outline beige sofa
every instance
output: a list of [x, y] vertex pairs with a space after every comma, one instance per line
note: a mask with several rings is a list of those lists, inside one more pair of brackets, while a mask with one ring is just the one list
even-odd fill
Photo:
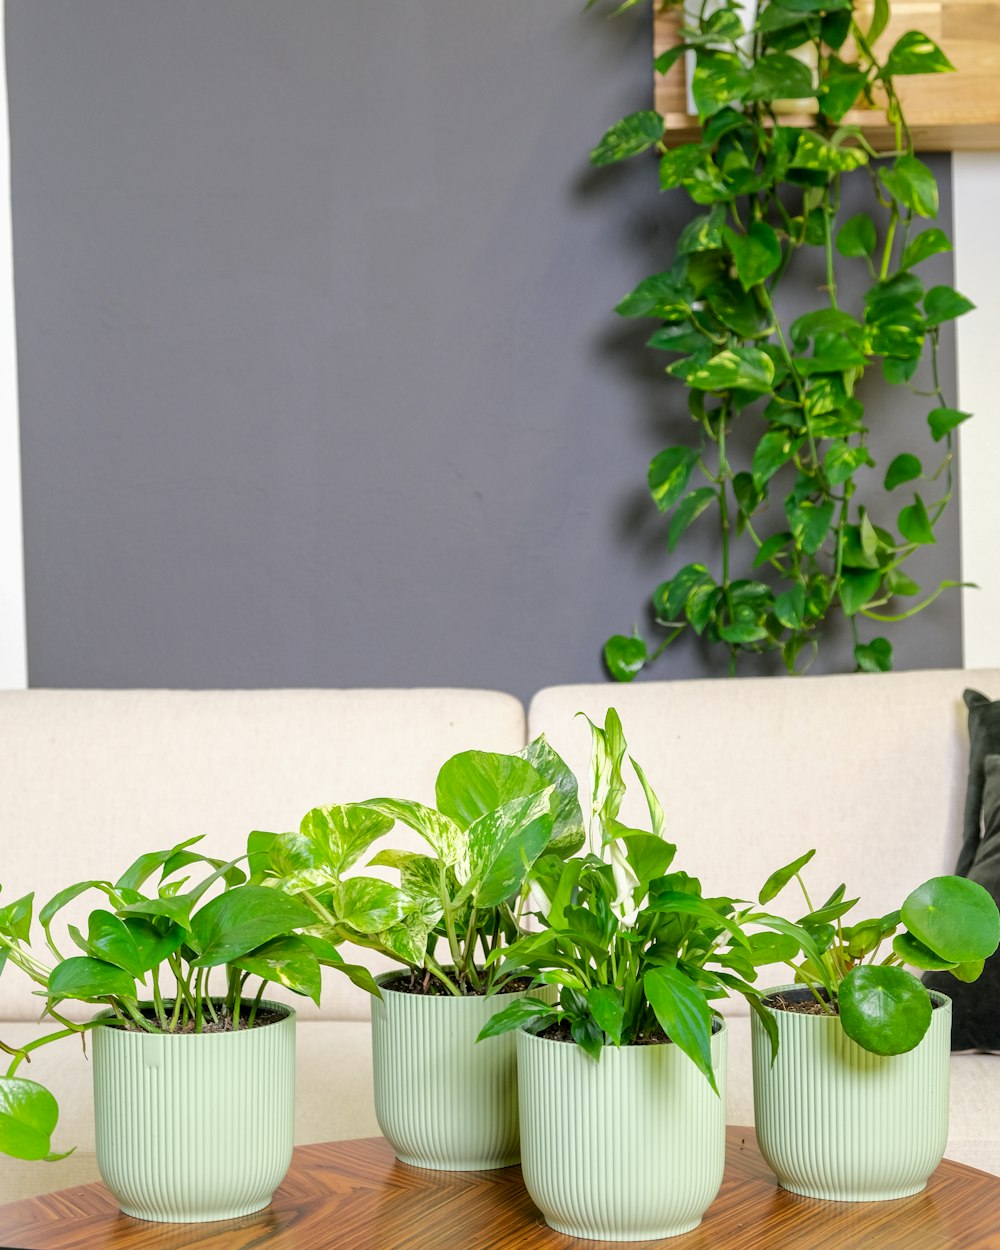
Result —
[[[663, 800], [681, 866], [701, 877], [706, 890], [753, 897], [771, 870], [813, 845], [819, 849], [809, 875], [817, 896], [845, 881], [867, 912], [889, 911], [919, 881], [952, 867], [960, 838], [967, 752], [963, 690], [968, 684], [1000, 698], [1000, 670], [785, 679], [698, 681], [556, 687], [538, 693], [527, 712], [511, 696], [483, 691], [33, 691], [0, 693], [0, 813], [3, 902], [34, 888], [40, 901], [68, 882], [121, 871], [137, 854], [203, 832], [207, 851], [237, 853], [250, 829], [292, 829], [309, 806], [389, 794], [432, 800], [436, 769], [449, 754], [470, 747], [511, 752], [542, 731], [584, 779], [590, 738], [580, 710], [597, 720], [612, 703], [620, 712], [630, 747]], [[374, 1135], [367, 997], [340, 977], [330, 976], [320, 1011], [299, 999], [297, 1137], [300, 1142]], [[88, 1061], [72, 1043], [61, 1042], [38, 1051], [22, 1072], [51, 1086], [62, 1106], [55, 1144], [78, 1151], [57, 1165], [0, 1160], [0, 1202], [96, 1178]], [[1000, 1058], [978, 1055], [953, 1057], [950, 1157], [1000, 1174]], [[727, 1114], [731, 1123], [753, 1123], [748, 1021], [740, 1003], [732, 1005]], [[9, 969], [0, 979], [0, 1038], [13, 1045], [37, 1036], [38, 1003], [18, 973]], [[632, 793], [623, 818], [642, 820], [641, 796]]]

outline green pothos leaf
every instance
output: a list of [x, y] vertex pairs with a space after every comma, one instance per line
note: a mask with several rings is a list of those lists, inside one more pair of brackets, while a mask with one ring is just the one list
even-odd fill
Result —
[[605, 134], [598, 145], [590, 152], [590, 162], [596, 166], [603, 166], [623, 160], [646, 151], [662, 139], [664, 130], [664, 119], [658, 112], [644, 110], [630, 115], [615, 123]]

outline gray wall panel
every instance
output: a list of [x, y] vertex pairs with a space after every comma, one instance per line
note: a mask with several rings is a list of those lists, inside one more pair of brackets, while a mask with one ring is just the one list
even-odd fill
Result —
[[[598, 679], [603, 637], [642, 619], [646, 594], [664, 573], [663, 528], [640, 491], [647, 459], [670, 440], [659, 361], [610, 313], [615, 301], [667, 256], [670, 241], [650, 164], [591, 174], [585, 154], [611, 120], [648, 102], [648, 20], [634, 13], [611, 23], [568, 0], [509, 0], [499, 7], [448, 0], [351, 5], [307, 0], [9, 0], [7, 10], [31, 684], [73, 686], [482, 685], [526, 696], [545, 683]], [[959, 662], [958, 600], [899, 641], [901, 664]], [[688, 647], [659, 676], [706, 671], [697, 647]], [[954, 533], [936, 554], [958, 565]]]

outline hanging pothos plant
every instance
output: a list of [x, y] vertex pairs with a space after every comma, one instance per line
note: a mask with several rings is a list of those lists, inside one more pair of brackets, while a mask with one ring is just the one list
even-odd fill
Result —
[[[672, 268], [643, 280], [616, 308], [620, 316], [660, 322], [648, 345], [673, 357], [665, 372], [687, 389], [691, 438], [656, 455], [647, 476], [654, 502], [669, 519], [666, 537], [671, 554], [683, 547], [689, 527], [714, 515], [722, 543], [718, 568], [676, 557], [675, 570], [653, 593], [654, 615], [667, 634], [653, 652], [641, 637], [613, 636], [605, 646], [605, 660], [613, 677], [627, 681], [688, 629], [728, 650], [730, 673], [740, 653], [779, 650], [790, 673], [808, 666], [828, 619], [842, 613], [852, 624], [856, 667], [871, 672], [892, 668], [892, 648], [881, 627], [912, 616], [957, 582], [943, 582], [926, 594], [905, 571], [908, 558], [935, 539], [935, 528], [952, 495], [952, 431], [968, 417], [943, 394], [938, 367], [941, 327], [973, 306], [949, 285], [924, 286], [921, 263], [952, 246], [934, 220], [939, 192], [932, 171], [917, 157], [893, 81], [900, 76], [950, 71], [953, 67], [933, 41], [917, 31], [905, 34], [881, 57], [874, 50], [889, 20], [888, 0], [878, 0], [865, 19], [849, 0], [761, 0], [748, 33], [735, 0], [685, 16], [680, 42], [655, 61], [662, 75], [690, 48], [697, 60], [691, 86], [701, 125], [700, 138], [671, 148], [659, 112], [636, 112], [613, 125], [590, 156], [595, 165], [608, 165], [654, 149], [659, 155], [661, 188], [684, 188], [696, 211], [680, 235]], [[869, 449], [869, 420], [858, 385], [877, 366], [887, 381], [926, 397], [929, 432], [942, 454], [927, 466], [907, 449], [877, 468]], [[813, 310], [786, 320], [780, 308], [779, 292], [809, 251], [822, 258], [825, 279]], [[863, 102], [882, 109], [895, 137], [892, 151], [877, 152], [845, 115]], [[867, 172], [873, 208], [845, 218], [841, 210], [841, 178], [856, 171]], [[867, 289], [857, 306], [845, 306], [837, 290], [844, 264], [867, 272]], [[815, 116], [809, 127], [782, 124], [781, 102], [791, 100]], [[742, 465], [735, 464], [734, 431], [748, 427], [755, 446]]]

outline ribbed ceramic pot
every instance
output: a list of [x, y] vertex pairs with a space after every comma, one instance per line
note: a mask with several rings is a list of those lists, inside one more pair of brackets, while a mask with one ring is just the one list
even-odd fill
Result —
[[400, 1160], [419, 1167], [442, 1170], [484, 1170], [517, 1164], [520, 1157], [517, 1102], [516, 1045], [513, 1032], [476, 1043], [476, 1037], [491, 1017], [524, 993], [460, 997], [411, 994], [386, 988], [398, 973], [377, 976], [383, 999], [372, 998], [372, 1042], [375, 1114], [381, 1130]]
[[261, 1006], [283, 1013], [279, 1021], [239, 1032], [171, 1035], [126, 1032], [117, 1028], [96, 1028], [92, 1035], [97, 1163], [102, 1177], [125, 1214], [146, 1220], [190, 1223], [232, 1218], [265, 1208], [290, 1166], [293, 1148], [295, 1061], [295, 1011], [278, 1003], [262, 1002]]
[[[873, 1055], [846, 1036], [837, 1017], [774, 1010], [780, 1041], [777, 1057], [772, 1066], [769, 1039], [755, 1015], [751, 1027], [756, 1134], [761, 1153], [785, 1189], [811, 1197], [843, 1201], [863, 1201], [902, 1198], [922, 1191], [944, 1154], [948, 1134], [951, 1003], [944, 995], [930, 991], [935, 1004], [928, 1033], [912, 1051], [892, 1057]], [[773, 992], [801, 991], [801, 986], [789, 986]]]
[[599, 1062], [589, 1058], [576, 1044], [540, 1038], [522, 1030], [517, 1035], [523, 1179], [528, 1192], [550, 1227], [574, 1237], [613, 1241], [657, 1239], [681, 1234], [697, 1227], [720, 1189], [725, 1161], [725, 1085], [727, 1032], [723, 1021], [711, 1039], [713, 1068], [721, 1096], [716, 1095], [694, 1063], [673, 1044], [603, 1048]]

